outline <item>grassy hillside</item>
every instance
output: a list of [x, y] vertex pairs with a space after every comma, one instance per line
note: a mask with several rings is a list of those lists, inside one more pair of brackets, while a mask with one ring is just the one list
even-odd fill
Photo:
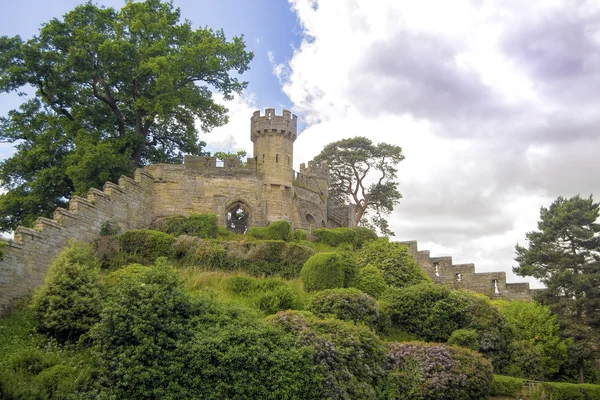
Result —
[[[568, 342], [560, 338], [557, 323], [540, 304], [520, 302], [493, 302], [481, 295], [433, 285], [403, 245], [379, 238], [364, 228], [318, 229], [309, 237], [283, 221], [251, 230], [248, 235], [234, 235], [217, 224], [212, 215], [168, 218], [154, 229], [118, 233], [107, 223], [100, 238], [91, 247], [73, 243], [50, 265], [45, 284], [0, 322], [0, 399], [150, 399], [154, 398], [253, 399], [480, 399], [492, 395], [514, 395], [523, 389], [518, 378], [564, 381], [574, 379], [575, 371], [566, 356]], [[584, 398], [597, 389], [596, 385], [546, 386], [556, 396], [575, 390]], [[493, 377], [492, 372], [518, 377]]]

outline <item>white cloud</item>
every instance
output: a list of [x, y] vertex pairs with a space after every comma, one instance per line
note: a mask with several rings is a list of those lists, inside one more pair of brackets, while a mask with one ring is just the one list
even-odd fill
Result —
[[200, 132], [199, 138], [207, 143], [206, 150], [212, 153], [217, 151], [230, 152], [236, 152], [241, 150], [245, 150], [250, 158], [253, 151], [253, 145], [250, 139], [250, 119], [253, 113], [257, 108], [255, 105], [252, 93], [248, 92], [243, 96], [237, 96], [232, 100], [224, 100], [221, 95], [216, 94], [212, 95], [217, 103], [225, 105], [228, 109], [229, 122], [223, 126], [215, 128], [210, 132], [202, 132], [199, 125], [197, 127]]
[[[477, 271], [505, 270], [512, 281], [524, 280], [511, 274], [515, 243], [525, 244], [525, 233], [536, 228], [540, 205], [549, 205], [557, 195], [600, 194], [600, 185], [595, 174], [600, 164], [594, 150], [599, 148], [600, 99], [592, 95], [595, 82], [600, 82], [600, 44], [597, 33], [598, 8], [582, 2], [577, 8], [569, 1], [507, 2], [365, 0], [341, 1], [289, 0], [306, 36], [287, 64], [273, 71], [283, 82], [283, 89], [295, 106], [293, 110], [310, 126], [296, 140], [295, 165], [313, 158], [326, 143], [357, 135], [402, 146], [407, 159], [400, 165], [399, 186], [404, 198], [389, 220], [398, 240], [418, 239], [422, 248], [429, 248], [435, 255], [452, 255], [457, 263], [475, 262]], [[273, 54], [269, 56], [273, 66], [279, 66]]]

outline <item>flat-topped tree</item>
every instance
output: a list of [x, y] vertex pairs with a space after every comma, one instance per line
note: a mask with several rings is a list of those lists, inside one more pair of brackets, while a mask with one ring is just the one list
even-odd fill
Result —
[[397, 173], [396, 165], [404, 159], [401, 147], [385, 143], [374, 144], [371, 140], [365, 137], [348, 138], [328, 144], [314, 160], [318, 162], [326, 162], [329, 167], [330, 179], [329, 196], [343, 203], [349, 202], [356, 205], [354, 220], [354, 225], [361, 225], [378, 229], [385, 235], [394, 235], [389, 229], [386, 218], [403, 197], [398, 190], [396, 181]]
[[229, 73], [245, 72], [253, 55], [246, 51], [241, 36], [227, 41], [223, 32], [204, 28], [193, 30], [190, 21], [180, 21], [180, 11], [171, 4], [155, 0], [141, 2], [127, 1], [123, 9], [102, 8], [90, 2], [77, 7], [61, 19], [53, 19], [43, 26], [38, 35], [26, 41], [18, 37], [0, 37], [0, 92], [20, 91], [24, 87], [35, 87], [35, 95], [0, 121], [0, 141], [15, 143], [16, 154], [0, 164], [0, 180], [7, 193], [0, 198], [0, 229], [7, 230], [32, 222], [39, 215], [48, 215], [58, 206], [63, 206], [74, 193], [84, 194], [90, 187], [97, 187], [150, 162], [181, 162], [183, 153], [201, 155], [204, 143], [197, 139], [196, 119], [205, 131], [227, 122], [227, 109], [212, 99], [212, 89], [221, 92], [227, 100], [247, 86]]

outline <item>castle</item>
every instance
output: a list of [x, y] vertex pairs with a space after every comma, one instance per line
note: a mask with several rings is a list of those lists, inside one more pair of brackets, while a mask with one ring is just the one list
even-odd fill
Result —
[[[301, 164], [299, 173], [293, 170], [293, 144], [297, 136], [297, 117], [284, 109], [282, 116], [276, 115], [274, 109], [265, 109], [265, 116], [256, 110], [251, 119], [251, 138], [254, 145], [254, 155], [243, 165], [238, 158], [223, 159], [223, 166], [217, 166], [217, 159], [213, 157], [186, 156], [182, 165], [155, 164], [136, 171], [133, 179], [122, 175], [117, 184], [108, 181], [102, 190], [90, 189], [86, 199], [75, 195], [71, 198], [68, 209], [58, 208], [51, 219], [39, 217], [32, 228], [18, 227], [14, 233], [14, 239], [5, 242], [0, 268], [0, 317], [14, 301], [25, 296], [43, 283], [48, 266], [70, 239], [91, 242], [98, 238], [103, 224], [107, 221], [117, 225], [121, 230], [149, 228], [159, 219], [172, 215], [188, 215], [192, 213], [213, 213], [218, 215], [218, 223], [243, 234], [249, 226], [265, 226], [272, 221], [287, 220], [295, 227], [310, 230], [321, 227], [352, 226], [354, 209], [351, 205], [338, 204], [328, 197], [328, 168], [315, 162]], [[517, 299], [531, 299], [531, 291], [527, 283], [506, 283], [505, 273], [475, 273], [473, 264], [453, 265], [451, 257], [430, 258], [428, 251], [418, 251], [416, 242], [405, 242], [421, 267], [435, 282], [451, 287], [470, 289], [496, 298]]]
[[213, 157], [185, 156], [183, 165], [161, 164], [151, 165], [143, 169], [154, 177], [152, 208], [154, 219], [176, 214], [187, 215], [194, 213], [213, 213], [217, 215], [220, 224], [242, 233], [250, 226], [265, 226], [274, 221], [286, 220], [296, 228], [313, 229], [321, 227], [349, 226], [353, 222], [354, 208], [349, 205], [339, 205], [328, 197], [328, 171], [326, 166], [309, 160], [308, 166], [301, 164], [299, 173], [293, 170], [293, 144], [297, 137], [297, 117], [285, 109], [280, 117], [273, 109], [265, 109], [265, 116], [256, 110], [251, 119], [251, 139], [253, 143], [253, 158], [248, 158], [244, 166], [237, 157], [223, 159], [223, 166], [217, 166], [217, 159]]

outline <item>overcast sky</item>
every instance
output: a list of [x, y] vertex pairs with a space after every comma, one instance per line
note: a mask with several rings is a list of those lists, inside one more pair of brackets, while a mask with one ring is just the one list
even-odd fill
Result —
[[[249, 86], [244, 96], [228, 103], [231, 123], [203, 136], [211, 150], [252, 150], [249, 138], [249, 119], [254, 109], [268, 107], [289, 108], [301, 118], [301, 132], [295, 146], [295, 165], [310, 160], [329, 142], [359, 135], [402, 146], [406, 159], [399, 167], [398, 187], [405, 197], [389, 219], [397, 240], [418, 240], [420, 249], [428, 249], [436, 256], [451, 255], [456, 263], [475, 263], [477, 271], [506, 271], [510, 282], [525, 280], [512, 274], [515, 243], [525, 244], [525, 233], [536, 228], [540, 205], [548, 206], [557, 196], [594, 195], [600, 201], [600, 183], [597, 175], [600, 168], [600, 7], [598, 2], [571, 1], [472, 1], [330, 0], [194, 1], [174, 1], [195, 25], [223, 28], [228, 37], [244, 33], [248, 47], [256, 54], [248, 74]], [[0, 0], [0, 35], [32, 36], [43, 22], [69, 11], [79, 1]], [[18, 105], [18, 99], [0, 94], [0, 113]], [[98, 3], [118, 7], [122, 2], [105, 0]]]

